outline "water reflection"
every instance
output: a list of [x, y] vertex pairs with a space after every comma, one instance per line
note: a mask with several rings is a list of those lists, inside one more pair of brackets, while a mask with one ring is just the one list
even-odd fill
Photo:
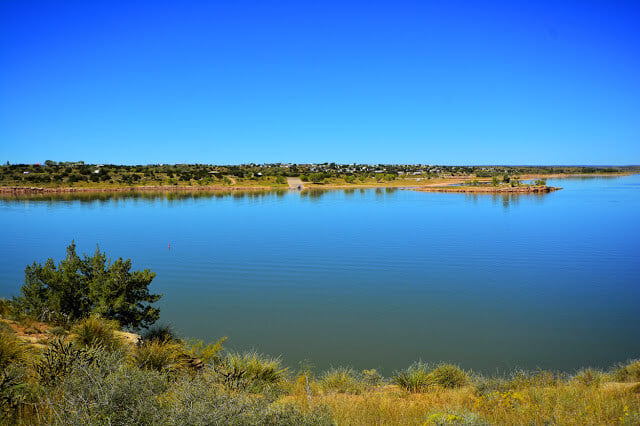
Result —
[[288, 191], [279, 189], [270, 191], [259, 190], [253, 191], [183, 191], [179, 190], [173, 191], [133, 191], [111, 192], [88, 192], [54, 193], [10, 194], [0, 194], [0, 200], [11, 201], [24, 201], [43, 202], [48, 203], [66, 201], [76, 201], [82, 203], [94, 203], [103, 204], [109, 202], [131, 200], [135, 202], [139, 200], [150, 201], [159, 201], [166, 200], [171, 201], [188, 200], [209, 199], [213, 198], [220, 199], [230, 198], [239, 199], [249, 198], [250, 199], [258, 199], [272, 196], [283, 197]]

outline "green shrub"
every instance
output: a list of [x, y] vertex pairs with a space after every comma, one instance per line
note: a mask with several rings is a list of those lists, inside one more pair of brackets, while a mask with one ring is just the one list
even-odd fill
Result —
[[434, 384], [444, 388], [457, 388], [463, 386], [469, 382], [469, 375], [457, 366], [450, 364], [440, 364], [427, 376], [431, 384]]
[[394, 377], [392, 378], [392, 382], [405, 390], [412, 392], [420, 392], [426, 390], [430, 384], [429, 375], [431, 369], [428, 364], [427, 364], [420, 361], [413, 364], [406, 369], [395, 373]]
[[24, 414], [28, 409], [29, 403], [32, 398], [32, 392], [26, 380], [28, 374], [25, 366], [19, 366], [14, 364], [0, 370], [0, 424], [21, 424], [20, 420], [25, 418]]
[[119, 326], [116, 321], [104, 319], [97, 316], [92, 316], [80, 321], [72, 327], [71, 331], [73, 341], [81, 346], [101, 346], [107, 349], [117, 349], [123, 346], [123, 342], [115, 335], [114, 331], [118, 330]]
[[45, 423], [49, 424], [90, 425], [125, 424], [146, 425], [165, 424], [161, 405], [158, 399], [167, 389], [169, 385], [165, 375], [159, 372], [140, 369], [116, 363], [106, 369], [100, 368], [96, 365], [82, 368], [72, 368], [58, 391], [50, 397], [43, 398], [41, 404], [49, 408], [49, 417]]
[[91, 366], [96, 362], [100, 354], [100, 348], [94, 347], [90, 347], [74, 348], [72, 344], [64, 338], [55, 338], [50, 341], [49, 345], [45, 350], [40, 360], [34, 366], [35, 375], [42, 385], [50, 387], [54, 387], [64, 379], [74, 367], [81, 366]]
[[640, 381], [640, 358], [635, 360], [630, 360], [623, 364], [619, 364], [614, 370], [613, 375], [614, 380], [620, 382], [635, 382]]
[[162, 423], [169, 425], [207, 425], [212, 424], [259, 425], [326, 425], [333, 424], [328, 412], [321, 408], [317, 408], [303, 411], [287, 403], [273, 402], [272, 398], [264, 394], [251, 394], [244, 392], [229, 391], [219, 384], [217, 374], [214, 369], [210, 368], [192, 378], [181, 377], [178, 381], [171, 386], [171, 391], [164, 394], [161, 413]]

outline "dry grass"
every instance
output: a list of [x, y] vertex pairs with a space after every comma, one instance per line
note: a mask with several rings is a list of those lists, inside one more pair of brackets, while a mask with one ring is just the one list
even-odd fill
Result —
[[[340, 393], [323, 393], [315, 392], [311, 399], [312, 406], [327, 406], [337, 424], [344, 425], [396, 424], [400, 425], [427, 424], [499, 424], [510, 425], [533, 424], [640, 424], [640, 383], [601, 382], [603, 375], [597, 374], [598, 379], [585, 381], [583, 377], [564, 380], [544, 380], [537, 376], [529, 381], [515, 380], [505, 381], [506, 388], [482, 393], [476, 384], [454, 389], [445, 389], [441, 387], [431, 387], [421, 393], [409, 393], [396, 386], [380, 386], [356, 395]], [[286, 397], [290, 401], [294, 401], [302, 407], [309, 407], [309, 398], [301, 391]]]

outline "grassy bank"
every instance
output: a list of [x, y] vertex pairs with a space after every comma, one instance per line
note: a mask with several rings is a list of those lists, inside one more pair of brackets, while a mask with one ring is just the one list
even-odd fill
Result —
[[210, 343], [180, 339], [167, 327], [151, 328], [140, 336], [122, 331], [117, 323], [94, 316], [73, 322], [46, 323], [24, 317], [7, 301], [0, 301], [0, 422], [13, 424], [400, 424], [640, 424], [640, 360], [629, 361], [606, 370], [588, 369], [567, 374], [547, 371], [514, 371], [501, 377], [490, 377], [449, 364], [416, 363], [385, 378], [373, 370], [358, 371], [348, 368], [335, 368], [322, 373], [307, 368], [290, 369], [277, 358], [255, 353], [234, 353], [223, 349], [224, 339]]

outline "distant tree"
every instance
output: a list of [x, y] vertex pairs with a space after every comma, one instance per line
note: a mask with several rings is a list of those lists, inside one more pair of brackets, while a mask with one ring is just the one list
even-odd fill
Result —
[[131, 260], [120, 258], [112, 262], [97, 248], [92, 258], [85, 254], [81, 259], [76, 253], [76, 244], [72, 242], [67, 248], [67, 257], [56, 266], [51, 258], [44, 265], [35, 263], [25, 268], [25, 282], [20, 291], [21, 295], [15, 299], [18, 305], [26, 314], [40, 317], [48, 315], [57, 318], [66, 318], [70, 320], [85, 318], [93, 314], [98, 314], [106, 318], [118, 321], [122, 326], [134, 328], [147, 327], [159, 319], [159, 309], [150, 305], [160, 300], [161, 295], [151, 294], [148, 287], [156, 275], [147, 269], [140, 271], [131, 271]]
[[503, 182], [508, 183], [510, 182], [510, 178], [508, 173], [504, 173], [503, 178]]
[[493, 176], [492, 181], [492, 186], [498, 186], [499, 182], [499, 180], [497, 176]]
[[324, 174], [322, 173], [312, 173], [309, 177], [309, 178], [313, 183], [317, 183], [321, 182], [324, 178]]

